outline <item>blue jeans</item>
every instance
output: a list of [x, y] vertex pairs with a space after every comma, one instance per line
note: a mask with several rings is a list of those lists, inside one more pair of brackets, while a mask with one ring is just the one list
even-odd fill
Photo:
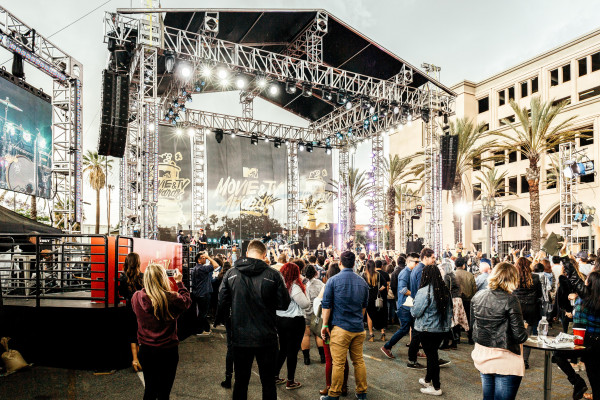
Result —
[[522, 378], [521, 376], [492, 374], [481, 374], [483, 393], [483, 400], [515, 400]]
[[397, 330], [391, 338], [384, 346], [385, 348], [389, 350], [404, 336], [409, 332], [412, 325], [413, 321], [410, 310], [405, 307], [401, 306], [396, 313], [398, 317], [400, 324], [400, 329]]

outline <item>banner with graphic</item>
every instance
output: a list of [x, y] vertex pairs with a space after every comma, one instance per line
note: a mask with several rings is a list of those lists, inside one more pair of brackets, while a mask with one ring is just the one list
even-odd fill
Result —
[[302, 229], [321, 231], [329, 231], [330, 225], [334, 222], [333, 211], [333, 205], [334, 193], [330, 182], [332, 178], [332, 157], [328, 155], [321, 149], [315, 148], [312, 153], [304, 152], [299, 153], [299, 169], [300, 191], [299, 195], [300, 207], [300, 224]]
[[186, 134], [172, 127], [159, 125], [159, 178], [158, 223], [161, 239], [167, 240], [176, 235], [176, 229], [190, 230], [192, 223], [192, 185], [191, 138]]

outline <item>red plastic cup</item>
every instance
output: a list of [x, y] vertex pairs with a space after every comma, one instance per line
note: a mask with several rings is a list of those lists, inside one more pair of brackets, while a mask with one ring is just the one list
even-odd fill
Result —
[[574, 344], [577, 345], [583, 345], [584, 341], [584, 338], [586, 329], [584, 328], [573, 328], [574, 340]]

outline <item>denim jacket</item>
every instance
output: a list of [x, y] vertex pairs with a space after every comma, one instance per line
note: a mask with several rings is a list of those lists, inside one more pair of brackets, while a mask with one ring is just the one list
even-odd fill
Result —
[[436, 301], [433, 294], [433, 290], [430, 285], [424, 287], [419, 289], [414, 300], [414, 305], [411, 310], [411, 314], [415, 318], [414, 329], [421, 332], [448, 332], [451, 328], [451, 320], [453, 313], [453, 305], [451, 297], [450, 295], [449, 297], [446, 315], [442, 322], [440, 316], [437, 311]]

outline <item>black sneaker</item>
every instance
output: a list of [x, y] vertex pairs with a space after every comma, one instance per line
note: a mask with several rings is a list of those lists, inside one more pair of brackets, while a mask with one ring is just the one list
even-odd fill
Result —
[[426, 366], [425, 366], [421, 364], [416, 361], [414, 362], [410, 362], [410, 360], [407, 364], [407, 368], [414, 369], [426, 369]]
[[581, 377], [575, 385], [574, 384], [573, 395], [573, 400], [577, 400], [581, 399], [588, 389], [585, 381], [584, 381]]
[[439, 367], [443, 367], [447, 366], [451, 364], [451, 361], [442, 359], [440, 357], [439, 361], [438, 359]]
[[232, 385], [231, 380], [231, 378], [226, 378], [225, 380], [221, 382], [221, 386], [224, 388], [229, 389], [231, 389]]

